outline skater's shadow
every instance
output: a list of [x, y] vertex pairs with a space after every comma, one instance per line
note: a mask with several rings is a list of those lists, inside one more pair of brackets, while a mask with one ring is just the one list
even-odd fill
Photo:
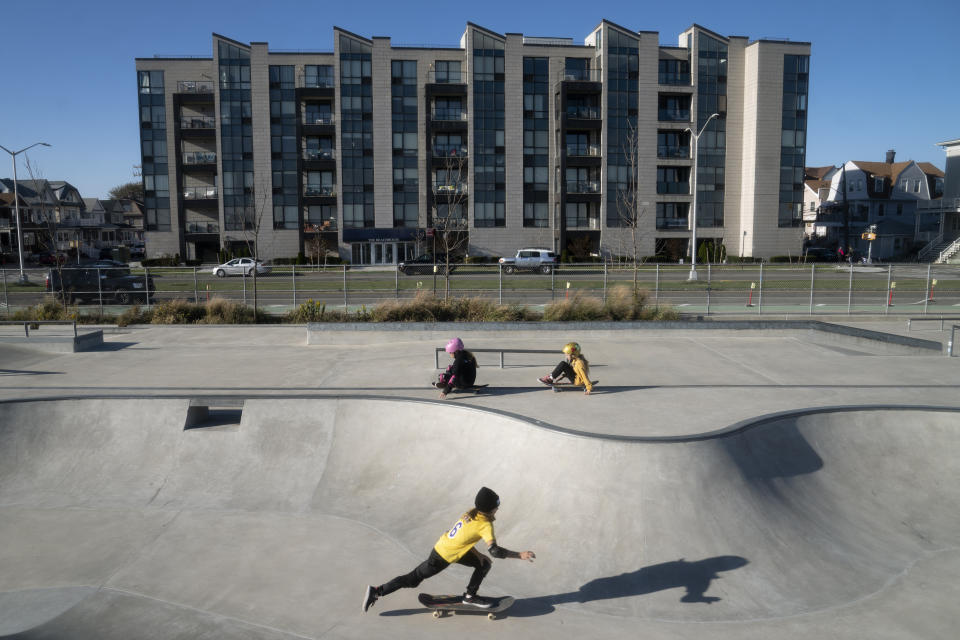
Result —
[[748, 560], [739, 556], [719, 556], [697, 561], [678, 560], [645, 567], [636, 571], [619, 575], [591, 580], [580, 587], [578, 591], [538, 597], [518, 599], [510, 610], [509, 615], [517, 617], [531, 617], [553, 613], [556, 605], [570, 603], [584, 603], [609, 599], [640, 596], [669, 589], [684, 588], [685, 592], [679, 601], [685, 603], [711, 603], [719, 601], [719, 597], [705, 595], [713, 580], [720, 577], [719, 573], [740, 568], [748, 564]]

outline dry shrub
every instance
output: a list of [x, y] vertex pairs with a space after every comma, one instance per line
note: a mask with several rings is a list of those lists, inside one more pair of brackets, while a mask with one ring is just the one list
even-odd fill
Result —
[[153, 324], [195, 324], [203, 321], [206, 314], [206, 310], [203, 305], [192, 303], [181, 299], [162, 302], [154, 306], [152, 310], [152, 316], [150, 322]]
[[206, 316], [201, 323], [210, 324], [249, 324], [254, 322], [254, 314], [253, 309], [240, 303], [230, 301], [220, 298], [213, 298], [205, 304]]

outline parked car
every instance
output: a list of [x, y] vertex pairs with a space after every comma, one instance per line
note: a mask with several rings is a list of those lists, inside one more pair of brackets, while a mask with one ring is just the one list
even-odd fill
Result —
[[[397, 267], [400, 272], [406, 275], [427, 274], [434, 274], [434, 264], [437, 268], [436, 274], [446, 275], [447, 261], [446, 254], [441, 254], [434, 255], [425, 254], [411, 260], [398, 263]], [[456, 270], [457, 266], [453, 263], [451, 258], [450, 273]]]
[[254, 264], [256, 264], [256, 271], [258, 275], [263, 275], [271, 272], [271, 267], [263, 265], [258, 259], [255, 263], [253, 258], [248, 258], [236, 258], [213, 268], [212, 273], [218, 277], [224, 277], [230, 275], [253, 276]]
[[511, 274], [517, 271], [537, 271], [544, 274], [550, 274], [557, 264], [557, 255], [552, 251], [548, 249], [532, 248], [524, 248], [518, 250], [515, 257], [511, 258], [504, 257], [500, 258], [499, 262], [505, 273]]
[[42, 265], [53, 265], [66, 263], [67, 257], [65, 253], [61, 252], [42, 252], [37, 255], [36, 262]]
[[804, 254], [806, 262], [835, 262], [839, 260], [839, 255], [836, 250], [824, 247], [810, 247], [805, 250]]
[[131, 275], [129, 268], [124, 265], [120, 267], [97, 267], [93, 266], [56, 268], [48, 271], [45, 281], [45, 291], [59, 295], [62, 290], [67, 302], [98, 302], [101, 298], [105, 301], [126, 305], [136, 302], [147, 302], [155, 290], [152, 276]]

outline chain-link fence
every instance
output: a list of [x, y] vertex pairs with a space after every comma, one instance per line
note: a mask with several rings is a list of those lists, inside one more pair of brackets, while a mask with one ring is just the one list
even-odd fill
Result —
[[518, 272], [508, 275], [496, 264], [451, 264], [449, 276], [442, 265], [417, 265], [417, 273], [404, 273], [393, 267], [342, 265], [328, 267], [272, 266], [268, 273], [217, 277], [212, 267], [133, 268], [119, 267], [57, 267], [25, 270], [1, 268], [2, 288], [0, 303], [7, 312], [64, 296], [69, 303], [110, 313], [134, 304], [148, 306], [174, 298], [198, 303], [218, 298], [254, 305], [268, 313], [283, 313], [309, 300], [348, 309], [410, 299], [425, 291], [440, 297], [481, 298], [504, 304], [539, 306], [581, 294], [605, 300], [616, 287], [640, 288], [651, 305], [670, 305], [681, 312], [711, 315], [776, 314], [840, 315], [845, 314], [943, 314], [960, 305], [960, 265], [893, 264], [889, 265], [833, 264], [800, 265], [758, 264], [728, 265], [697, 265], [694, 279], [689, 265], [642, 264], [636, 267], [610, 264], [562, 264], [549, 273]]

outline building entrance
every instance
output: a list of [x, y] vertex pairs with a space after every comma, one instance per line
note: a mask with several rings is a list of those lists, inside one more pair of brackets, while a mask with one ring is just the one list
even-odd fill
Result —
[[410, 242], [390, 241], [379, 241], [375, 242], [352, 243], [352, 263], [359, 265], [381, 265], [392, 266], [414, 257], [414, 243]]

